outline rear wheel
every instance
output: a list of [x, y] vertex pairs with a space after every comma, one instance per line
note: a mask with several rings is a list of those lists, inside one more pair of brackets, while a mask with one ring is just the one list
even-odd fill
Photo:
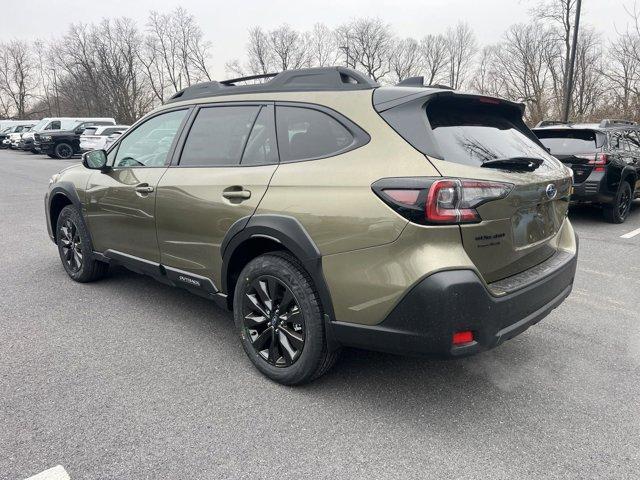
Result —
[[54, 148], [54, 154], [56, 158], [63, 159], [70, 159], [73, 155], [73, 149], [70, 144], [64, 143], [58, 143]]
[[239, 276], [234, 295], [234, 319], [244, 350], [252, 362], [264, 375], [277, 382], [289, 385], [302, 384], [323, 375], [335, 362], [338, 352], [330, 352], [327, 347], [323, 316], [318, 295], [311, 279], [295, 258], [287, 254], [278, 252], [260, 256], [248, 263]]
[[89, 239], [89, 235], [77, 209], [71, 204], [62, 209], [57, 220], [56, 237], [60, 258], [67, 274], [74, 280], [81, 283], [90, 282], [103, 277], [108, 269], [108, 264], [95, 260], [92, 253], [92, 247]]
[[605, 206], [603, 210], [605, 220], [609, 222], [618, 224], [624, 222], [628, 216], [632, 201], [632, 196], [633, 194], [631, 186], [627, 181], [623, 181], [620, 186], [612, 205]]

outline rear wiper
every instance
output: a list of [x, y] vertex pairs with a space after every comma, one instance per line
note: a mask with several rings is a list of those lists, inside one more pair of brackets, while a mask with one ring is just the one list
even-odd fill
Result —
[[526, 157], [511, 157], [499, 158], [487, 160], [482, 163], [481, 167], [503, 169], [527, 171], [533, 171], [539, 167], [543, 163], [542, 159], [534, 157]]

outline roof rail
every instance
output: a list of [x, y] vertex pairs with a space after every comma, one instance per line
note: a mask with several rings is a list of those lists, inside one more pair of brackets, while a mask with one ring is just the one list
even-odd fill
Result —
[[549, 120], [543, 120], [539, 122], [538, 123], [534, 128], [559, 125], [570, 125], [574, 122], [567, 121]]
[[[298, 91], [327, 91], [360, 90], [372, 89], [378, 87], [378, 83], [354, 70], [342, 67], [328, 67], [324, 68], [314, 68], [283, 71], [277, 74], [256, 75], [227, 80], [219, 82], [215, 81], [201, 83], [186, 88], [178, 92], [164, 103], [170, 103], [192, 99], [214, 96], [254, 93]], [[270, 78], [268, 82], [246, 85], [237, 85], [235, 83], [262, 78]]]
[[235, 83], [240, 82], [261, 79], [272, 78], [278, 75], [278, 73], [267, 73], [265, 74], [260, 74], [242, 77], [220, 81], [221, 84], [228, 86], [235, 86]]
[[627, 126], [636, 125], [636, 122], [628, 120], [614, 119], [604, 119], [600, 122], [599, 127], [601, 128], [612, 127], [617, 125], [620, 126]]

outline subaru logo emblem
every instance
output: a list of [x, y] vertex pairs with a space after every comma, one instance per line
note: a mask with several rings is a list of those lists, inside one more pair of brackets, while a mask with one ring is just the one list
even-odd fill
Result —
[[546, 188], [546, 194], [549, 199], [553, 199], [556, 197], [557, 193], [557, 189], [555, 185], [553, 184], [548, 184]]

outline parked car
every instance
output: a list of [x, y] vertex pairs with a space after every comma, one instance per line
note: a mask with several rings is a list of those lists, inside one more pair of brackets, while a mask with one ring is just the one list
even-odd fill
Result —
[[627, 218], [630, 211], [632, 200], [640, 195], [640, 126], [630, 121], [618, 120], [604, 120], [597, 124], [580, 124], [556, 122], [539, 124], [533, 131], [552, 154], [572, 169], [574, 177], [571, 201], [575, 203], [588, 203], [602, 207], [605, 219], [612, 223], [623, 223]]
[[33, 125], [25, 125], [21, 127], [23, 128], [18, 129], [9, 135], [8, 139], [10, 148], [17, 149], [20, 141], [23, 135], [27, 133], [32, 129]]
[[68, 275], [78, 283], [102, 278], [111, 262], [212, 299], [233, 311], [238, 336], [250, 360], [265, 376], [285, 384], [300, 384], [322, 375], [334, 362], [342, 345], [400, 353], [457, 358], [494, 347], [538, 322], [567, 297], [572, 289], [578, 249], [576, 236], [567, 215], [572, 172], [549, 153], [522, 120], [524, 105], [496, 98], [425, 87], [383, 87], [354, 70], [338, 67], [285, 71], [258, 85], [237, 85], [241, 80], [205, 83], [185, 89], [131, 127], [108, 151], [97, 150], [83, 154], [83, 163], [52, 176], [45, 200], [48, 230]]
[[38, 151], [34, 149], [34, 136], [36, 132], [59, 129], [61, 125], [61, 119], [56, 119], [45, 117], [34, 125], [30, 132], [25, 133], [20, 140], [18, 145], [18, 149], [26, 151], [30, 151], [33, 153], [38, 153]]
[[127, 125], [116, 125], [114, 126], [101, 126], [87, 127], [80, 136], [80, 150], [83, 152], [99, 149], [105, 149], [108, 147], [107, 142], [109, 137], [114, 134], [126, 131], [130, 127]]
[[11, 132], [13, 128], [12, 126], [8, 126], [1, 129], [0, 130], [0, 148], [9, 148], [10, 144], [8, 137]]
[[22, 124], [18, 124], [7, 127], [0, 132], [0, 148], [10, 148], [15, 139], [19, 139], [22, 135], [31, 129], [36, 122], [31, 122], [27, 121]]
[[111, 146], [111, 145], [117, 141], [124, 132], [124, 131], [115, 132], [110, 135], [106, 138], [105, 143], [103, 148], [104, 150], [108, 150]]
[[10, 127], [14, 127], [18, 125], [30, 124], [37, 123], [31, 120], [0, 120], [0, 132], [4, 131], [6, 128]]
[[68, 119], [61, 122], [60, 129], [46, 132], [37, 132], [34, 136], [34, 149], [52, 158], [65, 159], [71, 158], [75, 154], [81, 153], [80, 146], [80, 135], [83, 133], [85, 128], [92, 126], [112, 126], [116, 124], [114, 118], [100, 118], [88, 119]]

